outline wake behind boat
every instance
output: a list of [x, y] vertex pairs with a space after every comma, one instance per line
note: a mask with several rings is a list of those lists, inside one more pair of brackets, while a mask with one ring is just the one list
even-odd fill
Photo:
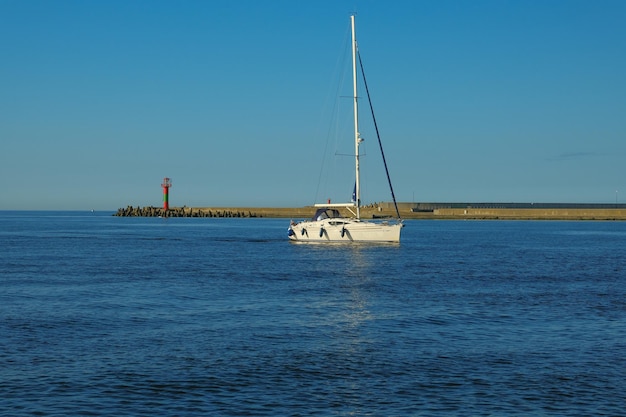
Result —
[[[370, 221], [361, 219], [360, 212], [361, 203], [360, 198], [360, 158], [359, 149], [362, 139], [359, 133], [359, 120], [357, 86], [357, 62], [358, 52], [355, 27], [355, 17], [351, 15], [352, 55], [353, 96], [355, 163], [355, 185], [353, 195], [353, 201], [349, 203], [333, 204], [316, 204], [317, 210], [311, 220], [298, 222], [291, 221], [288, 231], [288, 236], [291, 241], [306, 242], [399, 242], [403, 225], [393, 191], [381, 145], [380, 147], [387, 176], [398, 219], [394, 222], [385, 221], [379, 222]], [[341, 215], [339, 208], [349, 210], [353, 216], [347, 217]]]

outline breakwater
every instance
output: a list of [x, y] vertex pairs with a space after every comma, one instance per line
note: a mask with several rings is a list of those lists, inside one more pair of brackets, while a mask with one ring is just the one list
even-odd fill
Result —
[[262, 217], [250, 211], [226, 209], [208, 209], [184, 207], [176, 208], [171, 208], [165, 211], [163, 208], [150, 206], [144, 207], [139, 207], [126, 206], [128, 207], [118, 209], [114, 216], [123, 217], [186, 217], [209, 218], [215, 217], [219, 218], [226, 217], [231, 218], [244, 217], [242, 218]]
[[433, 210], [431, 216], [423, 215], [419, 218], [433, 218], [464, 219], [487, 220], [626, 220], [626, 209], [582, 208], [560, 208], [556, 209], [542, 208], [525, 209], [503, 208], [492, 208], [494, 209], [480, 208], [476, 209], [472, 208], [463, 209], [445, 208]]
[[[403, 219], [432, 219], [497, 220], [626, 220], [626, 208], [617, 208], [613, 209], [598, 207], [572, 208], [503, 208], [474, 208], [470, 207], [462, 208], [440, 208], [422, 211], [413, 211], [410, 205], [400, 205], [400, 214]], [[136, 207], [128, 206], [117, 211], [113, 216], [128, 217], [191, 217], [214, 218], [276, 218], [309, 219], [315, 211], [315, 207], [309, 206], [294, 208], [283, 208], [253, 207], [241, 208], [177, 207], [171, 208], [165, 212], [161, 207]], [[373, 207], [363, 207], [360, 212], [363, 219], [395, 217], [395, 209], [385, 204]], [[353, 215], [344, 209], [340, 209], [341, 214], [349, 217]]]

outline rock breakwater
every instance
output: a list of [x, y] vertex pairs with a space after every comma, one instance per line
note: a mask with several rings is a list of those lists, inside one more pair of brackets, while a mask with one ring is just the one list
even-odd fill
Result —
[[218, 210], [191, 208], [187, 207], [173, 208], [166, 210], [160, 207], [149, 206], [145, 207], [136, 206], [138, 207], [127, 206], [126, 208], [119, 208], [113, 216], [124, 217], [182, 217], [225, 218], [242, 218], [263, 217], [250, 211], [232, 210]]

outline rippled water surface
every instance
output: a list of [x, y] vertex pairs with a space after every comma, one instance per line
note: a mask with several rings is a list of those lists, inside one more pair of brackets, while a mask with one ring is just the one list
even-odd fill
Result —
[[626, 405], [626, 222], [407, 221], [401, 245], [356, 246], [292, 244], [287, 239], [288, 219], [188, 219], [118, 218], [106, 213], [42, 212], [0, 212], [0, 416], [94, 415], [233, 415], [372, 415], [377, 416], [440, 415], [623, 415]]

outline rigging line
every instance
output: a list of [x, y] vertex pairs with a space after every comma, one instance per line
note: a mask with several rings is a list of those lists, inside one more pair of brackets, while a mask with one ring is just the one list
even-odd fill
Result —
[[[332, 132], [338, 132], [337, 126], [339, 122], [337, 115], [338, 111], [340, 92], [345, 82], [345, 74], [341, 70], [345, 65], [347, 55], [345, 52], [349, 45], [350, 35], [350, 28], [348, 24], [341, 46], [340, 52], [337, 56], [334, 69], [332, 73], [331, 89], [335, 88], [332, 94], [328, 92], [325, 102], [330, 102], [329, 96], [334, 96], [332, 107], [330, 111], [330, 122], [326, 130], [326, 139], [324, 143], [324, 150], [323, 150], [314, 202], [318, 201], [320, 190], [324, 191], [327, 187], [328, 178], [323, 178], [325, 171], [328, 177], [330, 170], [326, 167], [329, 154], [328, 150], [332, 136]], [[337, 150], [337, 139], [335, 135], [334, 149]]]
[[375, 117], [373, 107], [371, 100], [362, 62], [360, 53], [357, 49], [357, 53], [361, 70], [361, 73], [363, 77], [363, 81], [367, 96], [369, 104], [378, 141], [386, 174], [391, 193], [392, 198], [398, 218], [400, 218], [400, 215], [392, 184], [385, 156], [383, 149], [382, 142], [380, 136], [379, 131]]

